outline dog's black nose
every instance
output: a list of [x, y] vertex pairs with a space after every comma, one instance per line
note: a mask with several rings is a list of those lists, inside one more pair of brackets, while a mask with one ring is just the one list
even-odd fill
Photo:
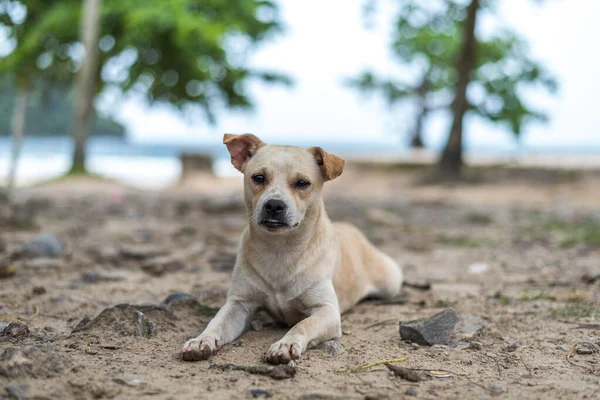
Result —
[[282, 200], [272, 199], [266, 202], [264, 206], [266, 213], [271, 216], [278, 216], [283, 213], [286, 209], [287, 208], [285, 203]]

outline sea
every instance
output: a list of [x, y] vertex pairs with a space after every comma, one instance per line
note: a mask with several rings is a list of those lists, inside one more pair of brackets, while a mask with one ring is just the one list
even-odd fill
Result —
[[[182, 152], [194, 152], [210, 154], [214, 159], [213, 170], [217, 176], [236, 176], [240, 173], [232, 167], [226, 148], [217, 138], [212, 142], [188, 142], [166, 143], [137, 142], [121, 138], [103, 137], [89, 139], [87, 150], [87, 167], [90, 172], [133, 186], [143, 188], [161, 188], [177, 181], [181, 172], [179, 157]], [[33, 184], [60, 176], [68, 170], [73, 146], [71, 137], [25, 137], [17, 170], [17, 185], [21, 186]], [[386, 143], [323, 141], [316, 143], [312, 141], [306, 143], [301, 140], [285, 140], [286, 144], [308, 147], [318, 145], [340, 156], [390, 154], [402, 153], [406, 149], [402, 146]], [[5, 181], [8, 174], [11, 146], [11, 139], [7, 137], [0, 137], [0, 184]]]
[[[181, 172], [179, 157], [182, 152], [194, 152], [210, 154], [214, 159], [213, 170], [217, 176], [235, 176], [241, 174], [232, 167], [225, 146], [215, 137], [213, 141], [195, 142], [170, 142], [166, 143], [138, 142], [122, 138], [102, 137], [90, 138], [87, 153], [87, 167], [90, 172], [139, 188], [160, 189], [179, 180]], [[61, 176], [68, 170], [73, 145], [70, 137], [25, 137], [17, 171], [17, 186], [24, 186]], [[411, 150], [399, 140], [373, 141], [349, 141], [325, 139], [320, 141], [284, 138], [281, 142], [286, 144], [307, 147], [318, 145], [330, 152], [346, 157], [401, 157], [411, 154]], [[509, 148], [480, 147], [467, 149], [467, 153], [476, 154], [480, 156], [501, 156], [506, 158], [517, 157], [525, 152], [534, 152], [552, 160], [555, 154], [558, 157], [568, 152], [577, 163], [580, 158], [579, 154], [594, 154], [593, 161], [600, 160], [600, 149], [591, 149], [585, 146], [569, 148], [557, 147], [523, 149], [517, 146]], [[4, 183], [8, 174], [11, 144], [10, 137], [0, 137], [0, 186]]]

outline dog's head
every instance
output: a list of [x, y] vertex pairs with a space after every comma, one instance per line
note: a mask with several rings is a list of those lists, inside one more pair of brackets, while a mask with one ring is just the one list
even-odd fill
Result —
[[342, 158], [328, 153], [318, 147], [304, 148], [285, 146], [267, 145], [252, 134], [237, 135], [225, 134], [224, 141], [231, 156], [231, 161], [235, 168], [244, 174], [244, 192], [246, 204], [250, 214], [250, 223], [270, 233], [283, 233], [291, 231], [299, 227], [307, 215], [321, 206], [321, 192], [323, 183], [340, 175], [346, 163]]

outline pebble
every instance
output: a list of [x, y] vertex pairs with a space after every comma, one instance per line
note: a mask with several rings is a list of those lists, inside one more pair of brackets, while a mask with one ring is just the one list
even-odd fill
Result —
[[515, 352], [520, 346], [520, 344], [516, 342], [514, 342], [510, 344], [504, 349], [508, 352]]
[[420, 345], [431, 346], [435, 344], [440, 344], [447, 345], [452, 343], [452, 337], [455, 326], [459, 319], [458, 315], [454, 309], [450, 308], [430, 317], [416, 320], [400, 322], [400, 335], [402, 339], [416, 343]]
[[249, 392], [253, 399], [254, 398], [270, 398], [273, 396], [272, 392], [268, 391], [269, 390], [255, 389], [251, 389]]
[[476, 341], [472, 341], [470, 344], [469, 348], [474, 350], [479, 351], [483, 349], [483, 347], [482, 343]]
[[20, 256], [39, 257], [58, 258], [63, 252], [63, 246], [57, 237], [51, 233], [41, 233], [36, 236], [23, 247], [20, 252]]
[[498, 394], [503, 393], [503, 389], [499, 386], [497, 385], [493, 385], [489, 387], [492, 394]]
[[406, 389], [405, 394], [408, 396], [417, 396], [417, 391], [415, 387], [411, 386], [410, 386]]
[[0, 339], [5, 338], [15, 339], [28, 336], [30, 332], [27, 325], [19, 322], [12, 322], [0, 332]]

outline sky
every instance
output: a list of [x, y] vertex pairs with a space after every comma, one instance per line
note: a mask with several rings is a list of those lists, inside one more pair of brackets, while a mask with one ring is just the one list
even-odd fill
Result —
[[[165, 106], [149, 108], [134, 99], [128, 100], [117, 109], [117, 118], [126, 125], [132, 138], [137, 141], [184, 142], [219, 142], [224, 132], [237, 133], [252, 132], [266, 141], [283, 143], [302, 139], [381, 142], [398, 143], [404, 139], [399, 133], [409, 122], [400, 110], [390, 110], [375, 98], [367, 99], [343, 85], [343, 81], [367, 68], [391, 74], [401, 73], [390, 57], [389, 42], [393, 0], [382, 0], [375, 29], [366, 30], [362, 10], [364, 0], [304, 0], [300, 1], [280, 1], [280, 12], [287, 29], [283, 35], [263, 46], [248, 60], [254, 65], [278, 70], [292, 76], [296, 82], [292, 88], [251, 84], [251, 94], [256, 106], [253, 113], [227, 112], [219, 113], [217, 126], [209, 126], [200, 118], [187, 119]], [[600, 36], [600, 0], [549, 0], [541, 7], [533, 1], [515, 0], [501, 0], [500, 17], [522, 33], [529, 42], [533, 56], [544, 63], [559, 78], [560, 92], [554, 97], [541, 93], [531, 93], [530, 98], [534, 105], [544, 108], [552, 118], [548, 125], [530, 125], [525, 131], [522, 142], [525, 147], [600, 147], [600, 45], [597, 41]], [[470, 118], [466, 126], [466, 139], [469, 145], [503, 148], [515, 147], [512, 133]], [[427, 127], [425, 140], [430, 146], [440, 147], [448, 133], [448, 119], [436, 118]], [[484, 30], [491, 23], [482, 19], [479, 28]]]

